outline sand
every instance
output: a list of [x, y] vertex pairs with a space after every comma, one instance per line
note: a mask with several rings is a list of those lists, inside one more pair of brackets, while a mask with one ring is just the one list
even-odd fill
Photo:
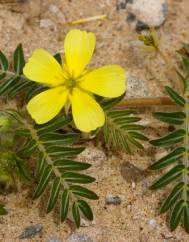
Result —
[[[21, 193], [12, 193], [6, 196], [0, 196], [1, 200], [5, 202], [9, 211], [8, 215], [0, 219], [0, 242], [18, 242], [17, 238], [23, 231], [25, 227], [35, 224], [42, 224], [43, 228], [42, 232], [32, 238], [24, 241], [46, 242], [53, 238], [64, 242], [73, 233], [89, 236], [95, 242], [189, 242], [189, 237], [180, 226], [175, 232], [171, 233], [168, 228], [166, 216], [158, 214], [158, 209], [163, 197], [170, 188], [156, 192], [151, 192], [148, 188], [152, 181], [159, 175], [155, 172], [151, 173], [147, 172], [147, 168], [155, 158], [165, 155], [166, 151], [162, 149], [156, 149], [145, 142], [145, 151], [134, 150], [133, 155], [119, 153], [107, 152], [101, 145], [91, 142], [87, 142], [87, 148], [79, 158], [93, 164], [88, 173], [96, 177], [96, 182], [89, 187], [93, 188], [101, 198], [97, 201], [91, 202], [95, 218], [93, 223], [77, 230], [69, 221], [59, 225], [56, 212], [45, 215], [45, 199], [32, 201], [31, 196], [31, 190], [25, 185]], [[167, 74], [167, 68], [161, 58], [155, 58], [133, 47], [136, 40], [136, 32], [131, 28], [126, 20], [127, 14], [125, 10], [116, 11], [116, 0], [42, 0], [29, 0], [23, 3], [0, 3], [0, 49], [10, 56], [18, 43], [22, 42], [27, 58], [35, 48], [44, 48], [53, 53], [63, 50], [63, 40], [68, 30], [75, 27], [92, 31], [97, 35], [97, 47], [91, 65], [96, 66], [115, 63], [121, 65], [127, 70], [134, 80], [129, 84], [128, 97], [134, 96], [151, 97], [164, 95], [163, 86], [171, 84]], [[177, 59], [176, 51], [181, 47], [183, 42], [188, 42], [189, 38], [189, 6], [187, 0], [170, 0], [168, 17], [164, 25], [157, 31], [163, 35], [162, 48], [171, 61], [176, 63]], [[152, 139], [168, 131], [168, 127], [159, 123], [152, 118], [151, 111], [157, 110], [157, 107], [150, 109], [144, 108], [137, 111], [143, 119], [143, 124], [148, 127], [144, 133]], [[104, 14], [109, 17], [103, 21], [97, 21], [71, 27], [68, 22], [81, 18]], [[120, 196], [122, 201], [120, 205], [105, 205], [105, 197], [111, 194]]]

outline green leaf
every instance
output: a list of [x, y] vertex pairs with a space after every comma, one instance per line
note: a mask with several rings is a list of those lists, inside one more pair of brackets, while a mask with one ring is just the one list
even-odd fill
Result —
[[183, 82], [184, 90], [183, 91], [185, 92], [187, 88], [187, 84], [188, 74], [186, 77], [181, 74], [177, 69], [176, 72], [179, 77], [182, 81]]
[[8, 61], [5, 55], [0, 51], [0, 79], [1, 81], [4, 77], [5, 79], [6, 73], [6, 72], [8, 69], [8, 64], [9, 66]]
[[87, 202], [86, 202], [83, 200], [78, 200], [77, 203], [79, 208], [87, 219], [91, 221], [93, 220], [93, 214], [91, 209]]
[[184, 187], [184, 183], [182, 182], [181, 182], [177, 184], [173, 189], [164, 202], [160, 210], [160, 213], [164, 213], [172, 207], [181, 195], [183, 191]]
[[135, 114], [135, 111], [134, 110], [130, 110], [127, 109], [123, 110], [115, 110], [107, 113], [108, 116], [113, 119], [118, 118], [122, 118], [132, 114]]
[[105, 111], [109, 110], [110, 109], [115, 106], [122, 101], [125, 96], [125, 93], [120, 96], [115, 98], [107, 99], [104, 98], [100, 103], [102, 107], [104, 110]]
[[177, 227], [180, 221], [181, 217], [183, 213], [184, 206], [184, 202], [185, 201], [181, 200], [177, 202], [172, 212], [170, 220], [170, 225], [171, 231], [175, 230]]
[[62, 177], [67, 181], [70, 182], [76, 183], [80, 183], [84, 184], [87, 183], [91, 183], [95, 181], [95, 178], [91, 177], [87, 175], [77, 173], [73, 172], [65, 172]]
[[39, 135], [45, 134], [51, 132], [53, 132], [68, 125], [72, 120], [72, 117], [70, 115], [66, 116], [62, 114], [57, 116], [56, 117], [47, 123], [45, 124], [40, 125], [36, 125], [36, 127], [34, 128], [36, 128]]
[[38, 185], [36, 190], [34, 194], [34, 198], [37, 198], [43, 193], [47, 186], [52, 174], [52, 168], [50, 165], [45, 168], [41, 177]]
[[[112, 148], [121, 150], [125, 151], [129, 153], [131, 153], [130, 147], [128, 141], [128, 134], [120, 129], [112, 125], [107, 122], [106, 122], [104, 126], [104, 134], [105, 142], [108, 146]], [[111, 133], [110, 131], [111, 129]]]
[[147, 139], [144, 135], [137, 131], [143, 130], [144, 126], [135, 123], [141, 119], [137, 117], [132, 116], [133, 112], [132, 110], [116, 110], [114, 111], [108, 112], [106, 115], [106, 120], [103, 131], [105, 140], [105, 142], [107, 146], [112, 148], [124, 151], [131, 153], [131, 149], [130, 146], [133, 145], [141, 149], [143, 149], [143, 145], [139, 142], [136, 140], [147, 140]]
[[114, 121], [115, 122], [119, 123], [119, 125], [129, 124], [137, 122], [141, 120], [141, 118], [132, 116], [128, 117], [130, 116], [126, 117], [128, 116], [120, 118], [115, 118]]
[[171, 88], [167, 86], [165, 88], [166, 91], [173, 100], [174, 101], [179, 105], [179, 106], [184, 107], [186, 102], [185, 103], [185, 99], [182, 97], [175, 91]]
[[0, 215], [7, 215], [8, 214], [7, 210], [6, 210], [4, 205], [0, 204]]
[[66, 171], [79, 171], [89, 169], [87, 168], [91, 167], [91, 164], [82, 162], [72, 161], [74, 160], [60, 159], [62, 160], [57, 160], [54, 162], [54, 166], [55, 166], [62, 169]]
[[52, 145], [62, 146], [67, 145], [71, 145], [77, 142], [79, 138], [79, 135], [75, 133], [62, 134], [53, 132], [52, 133], [48, 133], [44, 134], [41, 136], [40, 135], [40, 139], [44, 144], [49, 146]]
[[189, 61], [188, 57], [182, 56], [182, 60], [184, 67], [185, 68], [188, 73], [189, 71]]
[[30, 137], [31, 135], [29, 130], [27, 129], [18, 129], [15, 131], [16, 135], [26, 137]]
[[17, 85], [15, 84], [19, 81], [20, 77], [16, 76], [14, 76], [9, 79], [4, 81], [0, 86], [0, 95], [2, 95], [6, 94], [6, 93], [9, 89], [10, 88], [15, 85]]
[[72, 185], [71, 187], [70, 185], [70, 190], [71, 190], [73, 194], [78, 195], [82, 197], [83, 197], [93, 200], [97, 200], [99, 197], [92, 191], [88, 189], [78, 185]]
[[49, 200], [47, 208], [47, 213], [49, 213], [54, 207], [57, 201], [59, 195], [61, 183], [61, 179], [60, 177], [56, 177], [54, 180], [52, 187], [52, 190], [51, 191]]
[[189, 202], [185, 202], [184, 209], [184, 217], [183, 221], [184, 227], [186, 232], [189, 233]]
[[129, 131], [128, 134], [132, 137], [136, 139], [143, 140], [144, 141], [148, 141], [148, 138], [142, 134], [134, 131]]
[[184, 123], [184, 120], [186, 116], [185, 113], [181, 112], [164, 113], [162, 113], [164, 112], [155, 112], [157, 113], [153, 113], [154, 117], [157, 119], [166, 123], [172, 124], [179, 125]]
[[120, 125], [120, 128], [128, 131], [131, 131], [144, 130], [144, 126], [135, 124], [123, 124], [125, 125]]
[[24, 53], [23, 51], [22, 44], [19, 44], [14, 53], [14, 71], [18, 74], [22, 74], [23, 72], [23, 68], [25, 65]]
[[131, 136], [128, 135], [128, 139], [130, 143], [134, 145], [140, 149], [143, 149], [143, 145], [140, 143], [135, 139]]
[[8, 65], [9, 67], [8, 61], [6, 57], [2, 52], [1, 50], [0, 53], [0, 69], [3, 71], [7, 71], [8, 69]]
[[8, 90], [8, 94], [9, 98], [13, 98], [19, 93], [22, 91], [23, 91], [32, 85], [34, 84], [30, 81], [28, 80], [23, 80], [23, 78], [20, 78], [20, 81], [11, 88]]
[[28, 103], [31, 99], [32, 98], [38, 94], [46, 90], [48, 90], [48, 87], [44, 86], [40, 85], [42, 84], [36, 83], [32, 82], [34, 83], [29, 87], [31, 88], [28, 88], [27, 93], [25, 99], [26, 99], [25, 102]]
[[45, 166], [45, 156], [41, 151], [38, 155], [37, 163], [36, 172], [36, 176], [40, 176], [44, 170]]
[[38, 145], [36, 141], [32, 139], [33, 140], [28, 140], [28, 141], [20, 151], [18, 151], [18, 155], [22, 157], [27, 157], [31, 155], [32, 155], [32, 154], [36, 149], [37, 145]]
[[22, 119], [20, 115], [20, 113], [19, 113], [13, 109], [7, 109], [3, 112], [6, 112], [4, 113], [9, 115], [20, 123], [22, 123], [21, 119], [22, 121]]
[[29, 181], [33, 179], [32, 178], [28, 168], [25, 161], [21, 159], [17, 156], [15, 158], [15, 162], [20, 175], [25, 179]]
[[172, 145], [180, 142], [183, 141], [184, 137], [186, 133], [184, 129], [180, 129], [178, 130], [177, 130], [159, 139], [154, 140], [150, 141], [151, 144], [155, 146], [159, 146], [162, 147]]
[[68, 213], [69, 203], [69, 193], [68, 189], [65, 189], [62, 195], [61, 210], [61, 222], [64, 222], [66, 218]]
[[185, 166], [183, 165], [177, 165], [164, 175], [157, 181], [151, 186], [151, 189], [157, 189], [163, 187], [168, 184], [172, 181], [179, 177], [183, 172], [185, 168]]
[[59, 157], [65, 156], [70, 157], [80, 154], [85, 148], [83, 147], [67, 147], [53, 146], [49, 146], [51, 147], [47, 147], [47, 149], [46, 149], [49, 154], [49, 155]]
[[72, 212], [75, 223], [78, 229], [80, 226], [80, 222], [81, 222], [79, 210], [77, 202], [74, 202], [72, 208]]
[[177, 148], [169, 154], [163, 157], [150, 166], [150, 169], [154, 170], [159, 169], [161, 169], [181, 159], [183, 156], [185, 152], [185, 148], [183, 147], [179, 147]]

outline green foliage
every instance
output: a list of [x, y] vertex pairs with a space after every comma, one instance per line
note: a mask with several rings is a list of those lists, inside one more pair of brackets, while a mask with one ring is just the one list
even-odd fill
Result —
[[[39, 197], [48, 190], [47, 187], [50, 187], [49, 198], [47, 205], [47, 213], [51, 212], [61, 200], [60, 213], [61, 221], [65, 220], [68, 214], [68, 210], [71, 209], [73, 213], [74, 220], [77, 226], [79, 226], [80, 217], [83, 216], [90, 220], [92, 219], [92, 212], [87, 202], [80, 199], [83, 198], [94, 200], [98, 199], [98, 196], [92, 191], [78, 184], [87, 184], [95, 181], [96, 180], [92, 177], [81, 172], [91, 167], [90, 164], [74, 160], [74, 158], [84, 150], [85, 148], [75, 145], [79, 139], [79, 134], [75, 133], [68, 133], [63, 129], [72, 122], [71, 116], [64, 116], [63, 114], [58, 116], [46, 124], [34, 126], [30, 124], [18, 113], [12, 110], [8, 110], [5, 112], [12, 117], [16, 117], [16, 118], [20, 124], [19, 128], [19, 132], [17, 132], [17, 137], [22, 138], [22, 143], [16, 153], [20, 160], [28, 159], [30, 157], [35, 158], [37, 162], [36, 177], [39, 181], [34, 194], [35, 199]], [[24, 176], [28, 179], [28, 175], [24, 169], [21, 169]]]
[[166, 85], [165, 89], [168, 94], [175, 103], [182, 107], [184, 107], [186, 102], [184, 98], [177, 93], [176, 91], [171, 88], [167, 86]]
[[111, 147], [111, 149], [119, 150], [131, 153], [131, 147], [134, 146], [140, 149], [143, 149], [143, 146], [140, 141], [146, 141], [149, 139], [140, 132], [144, 130], [144, 126], [143, 126], [137, 123], [141, 120], [140, 118], [135, 116], [135, 112], [132, 110], [116, 110], [116, 109], [112, 111], [108, 109], [110, 109], [114, 106], [116, 105], [123, 99], [124, 95], [121, 96], [121, 97], [103, 101], [102, 104], [103, 107], [106, 112], [106, 121], [103, 130], [105, 141], [108, 147]]
[[18, 145], [16, 141], [18, 141], [17, 136], [15, 132], [15, 128], [19, 128], [19, 125], [17, 121], [12, 119], [10, 116], [2, 112], [0, 114], [0, 154], [1, 152], [0, 159], [0, 180], [7, 188], [11, 187], [15, 187], [16, 189], [18, 177], [20, 180], [27, 181], [31, 180], [31, 178], [27, 164], [26, 160], [19, 157], [16, 152], [17, 148], [17, 144]]
[[[21, 91], [23, 93], [22, 97], [25, 97], [24, 101], [28, 102], [31, 98], [42, 91], [47, 89], [47, 87], [45, 87], [40, 84], [27, 79], [23, 74], [23, 70], [25, 63], [24, 50], [23, 52], [22, 44], [19, 44], [15, 50], [13, 54], [13, 64], [12, 62], [13, 69], [8, 70], [10, 66], [11, 68], [11, 64], [9, 64], [8, 60], [4, 54], [0, 51], [0, 96], [9, 98], [10, 99], [14, 98], [19, 95]], [[55, 57], [60, 64], [62, 61], [61, 56], [58, 52], [54, 57]]]
[[181, 112], [175, 112], [167, 113], [157, 112], [153, 114], [155, 118], [163, 122], [170, 124], [180, 125], [184, 123], [184, 120], [186, 117], [185, 113]]
[[[11, 118], [17, 125], [10, 125], [13, 129], [13, 139], [4, 145], [10, 149], [5, 151], [6, 159], [1, 150], [1, 156], [0, 165], [3, 165], [4, 176], [11, 174], [12, 180], [18, 176], [26, 181], [31, 181], [37, 178], [38, 184], [33, 196], [35, 199], [39, 198], [46, 192], [49, 198], [46, 205], [47, 213], [51, 212], [55, 207], [60, 207], [60, 218], [62, 222], [67, 218], [70, 210], [77, 227], [79, 227], [81, 222], [81, 217], [85, 217], [89, 220], [93, 220], [93, 213], [86, 199], [95, 200], [99, 197], [92, 191], [84, 186], [96, 180], [92, 177], [84, 173], [91, 165], [87, 163], [75, 160], [76, 156], [82, 152], [84, 148], [77, 145], [80, 139], [80, 134], [73, 131], [72, 122], [72, 115], [65, 115], [61, 114], [46, 124], [40, 125], [34, 125], [27, 121], [28, 116], [22, 108], [32, 97], [47, 89], [47, 87], [29, 80], [23, 76], [23, 68], [25, 64], [24, 51], [20, 43], [13, 54], [13, 63], [9, 64], [8, 60], [4, 54], [0, 51], [0, 96], [6, 101], [16, 97], [16, 104], [19, 108], [19, 113], [16, 108], [13, 110], [8, 109], [3, 112]], [[132, 146], [143, 148], [141, 142], [148, 139], [142, 134], [143, 126], [139, 124], [140, 118], [136, 117], [133, 111], [129, 110], [111, 110], [116, 105], [123, 99], [124, 95], [120, 97], [108, 99], [95, 96], [101, 104], [106, 114], [106, 122], [103, 130], [105, 141], [109, 147], [120, 150], [126, 151], [130, 153]], [[27, 164], [30, 159], [36, 162], [36, 166], [35, 175], [31, 174]], [[54, 56], [58, 62], [62, 64], [62, 56], [58, 53]], [[7, 129], [4, 133], [7, 134]]]
[[160, 210], [161, 213], [170, 212], [170, 226], [171, 230], [175, 230], [181, 221], [187, 233], [189, 233], [189, 181], [188, 177], [189, 169], [189, 159], [188, 155], [189, 139], [188, 140], [189, 128], [188, 123], [189, 117], [188, 94], [187, 87], [185, 93], [183, 97], [170, 87], [165, 87], [168, 94], [177, 105], [180, 110], [179, 112], [175, 112], [169, 113], [158, 112], [154, 113], [154, 117], [161, 121], [165, 122], [165, 123], [177, 125], [178, 128], [176, 130], [161, 138], [151, 141], [151, 144], [158, 147], [168, 147], [172, 149], [170, 153], [155, 162], [151, 165], [150, 169], [157, 170], [166, 168], [170, 166], [171, 168], [162, 176], [156, 181], [152, 184], [151, 189], [158, 189], [164, 187], [169, 184], [173, 184], [173, 188], [163, 203]]
[[25, 65], [25, 62], [23, 49], [21, 44], [19, 44], [16, 49], [14, 53], [13, 60], [15, 74], [16, 72], [18, 75], [23, 73], [23, 69]]
[[[73, 212], [73, 217], [78, 227], [80, 224], [80, 217], [83, 216], [90, 220], [93, 218], [91, 210], [87, 202], [80, 198], [95, 200], [99, 197], [92, 191], [82, 185], [90, 183], [96, 180], [92, 177], [82, 173], [92, 165], [87, 163], [76, 161], [75, 157], [82, 152], [85, 148], [76, 145], [80, 138], [80, 134], [72, 132], [69, 126], [72, 122], [72, 117], [61, 115], [43, 125], [32, 125], [24, 118], [28, 116], [24, 113], [9, 109], [3, 113], [16, 123], [16, 125], [11, 125], [14, 131], [10, 134], [15, 138], [10, 140], [8, 135], [9, 146], [4, 137], [4, 147], [9, 147], [11, 150], [1, 150], [0, 167], [0, 179], [15, 181], [16, 177], [18, 176], [25, 180], [30, 181], [32, 178], [27, 165], [27, 161], [31, 158], [37, 161], [35, 177], [39, 182], [34, 194], [34, 198], [38, 198], [50, 188], [49, 197], [47, 204], [47, 213], [51, 212], [60, 201], [60, 213], [61, 221], [64, 221], [67, 217], [69, 209]], [[19, 99], [22, 98], [22, 103], [28, 102], [35, 95], [47, 89], [48, 88], [29, 80], [23, 76], [23, 69], [25, 64], [24, 51], [20, 43], [13, 54], [13, 63], [10, 65], [5, 55], [0, 51], [0, 96], [10, 99], [19, 95]], [[54, 56], [59, 63], [62, 63], [61, 55], [58, 53]], [[5, 138], [8, 130], [4, 130]], [[0, 125], [5, 121], [0, 121]], [[13, 68], [9, 70], [12, 65]]]
[[23, 68], [25, 64], [24, 54], [23, 49], [21, 44], [19, 44], [13, 54], [13, 70], [9, 70], [7, 69], [11, 66], [8, 61], [5, 55], [0, 51], [0, 82], [1, 80], [0, 87], [0, 95], [6, 97], [13, 98], [20, 92], [27, 89], [35, 84], [34, 82], [30, 81], [23, 76]]
[[180, 70], [178, 70], [176, 71], [178, 75], [183, 83], [184, 88], [183, 89], [184, 92], [186, 92], [188, 84], [189, 72], [189, 46], [187, 44], [183, 44], [183, 48], [182, 48], [178, 51], [181, 56], [181, 67], [183, 71], [182, 70], [182, 74]]
[[158, 139], [151, 141], [151, 144], [155, 146], [163, 147], [172, 145], [180, 142], [183, 141], [184, 138], [186, 133], [184, 129], [179, 129], [175, 131], [159, 139]]

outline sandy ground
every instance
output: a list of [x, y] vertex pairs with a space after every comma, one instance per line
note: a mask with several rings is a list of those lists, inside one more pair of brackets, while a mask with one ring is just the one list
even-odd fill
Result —
[[[10, 212], [6, 217], [0, 219], [0, 242], [18, 242], [17, 238], [27, 226], [34, 224], [43, 224], [42, 233], [24, 241], [46, 242], [51, 238], [64, 241], [73, 233], [87, 235], [95, 242], [189, 242], [189, 236], [179, 227], [176, 232], [170, 233], [165, 216], [159, 216], [158, 209], [162, 197], [167, 191], [152, 192], [147, 188], [157, 175], [146, 172], [146, 169], [155, 157], [159, 157], [165, 154], [164, 150], [154, 148], [145, 143], [146, 151], [139, 151], [135, 150], [133, 155], [106, 153], [100, 145], [96, 146], [90, 142], [79, 159], [92, 163], [94, 167], [90, 168], [90, 174], [95, 176], [97, 180], [91, 187], [97, 192], [100, 197], [98, 201], [90, 203], [94, 209], [95, 219], [93, 224], [76, 230], [70, 223], [58, 224], [55, 213], [45, 215], [42, 209], [45, 205], [45, 201], [31, 201], [30, 192], [27, 188], [21, 193], [13, 193], [0, 199], [5, 201]], [[68, 30], [74, 27], [66, 23], [80, 18], [102, 14], [107, 14], [108, 19], [104, 21], [97, 21], [77, 26], [79, 28], [95, 32], [97, 39], [97, 47], [91, 64], [96, 67], [105, 64], [117, 63], [127, 69], [132, 77], [137, 80], [134, 87], [130, 86], [127, 96], [160, 96], [163, 91], [162, 86], [170, 83], [167, 74], [166, 66], [160, 58], [153, 58], [132, 47], [136, 39], [136, 32], [130, 28], [126, 20], [127, 14], [125, 10], [116, 11], [116, 0], [29, 0], [24, 3], [12, 4], [0, 4], [0, 48], [9, 55], [20, 41], [23, 45], [27, 56], [36, 48], [42, 47], [54, 53], [63, 49], [63, 40]], [[159, 30], [163, 35], [162, 48], [172, 61], [175, 60], [175, 50], [179, 49], [183, 42], [188, 42], [189, 38], [189, 9], [188, 0], [169, 0], [169, 14], [166, 22]], [[151, 109], [143, 109], [138, 112], [143, 118], [143, 124], [147, 125], [146, 135], [153, 138], [167, 131], [168, 127], [159, 125], [150, 115]], [[121, 196], [122, 202], [119, 206], [105, 205], [105, 197], [110, 194]], [[49, 27], [43, 27], [44, 19], [50, 20]]]

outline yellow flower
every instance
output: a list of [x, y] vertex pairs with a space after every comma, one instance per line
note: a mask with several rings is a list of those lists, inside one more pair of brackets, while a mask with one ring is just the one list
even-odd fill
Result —
[[92, 93], [104, 97], [111, 98], [121, 96], [125, 91], [125, 87], [126, 75], [124, 70], [118, 65], [109, 65], [89, 71], [85, 69], [91, 58], [95, 47], [95, 36], [92, 32], [87, 32], [74, 29], [69, 32], [66, 36], [64, 44], [65, 56], [65, 62], [63, 67], [57, 62], [55, 58], [46, 51], [42, 49], [36, 49], [25, 66], [23, 71], [25, 76], [33, 81], [41, 83], [49, 87], [49, 89], [37, 95], [28, 102], [27, 109], [34, 120], [39, 124], [45, 123], [54, 118], [61, 110], [64, 106], [70, 104], [72, 109], [73, 119], [75, 124], [78, 129], [84, 132], [88, 132], [104, 125], [105, 117], [103, 110], [93, 97]]

